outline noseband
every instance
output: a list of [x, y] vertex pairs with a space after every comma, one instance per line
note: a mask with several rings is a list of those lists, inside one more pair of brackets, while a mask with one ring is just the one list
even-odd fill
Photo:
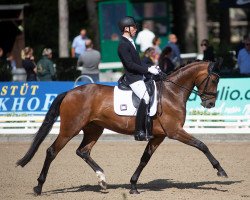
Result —
[[217, 76], [218, 78], [217, 80], [213, 80], [214, 83], [218, 83], [219, 77], [221, 77], [217, 74], [213, 72], [210, 72], [206, 78], [197, 86], [198, 88], [203, 84], [205, 83], [205, 86], [202, 92], [200, 92], [196, 90], [193, 89], [192, 92], [193, 92], [200, 96], [203, 101], [206, 101], [210, 99], [218, 97], [217, 96], [217, 92], [213, 93], [215, 92], [209, 92], [207, 91], [208, 87], [208, 84], [210, 80], [212, 74]]

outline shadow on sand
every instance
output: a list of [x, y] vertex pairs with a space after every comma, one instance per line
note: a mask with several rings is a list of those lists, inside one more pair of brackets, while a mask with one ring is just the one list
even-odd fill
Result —
[[[169, 188], [188, 189], [209, 190], [224, 192], [226, 192], [229, 190], [217, 189], [221, 187], [217, 187], [219, 186], [224, 185], [229, 185], [244, 182], [242, 181], [213, 181], [193, 182], [189, 183], [183, 182], [176, 182], [172, 180], [168, 179], [158, 179], [142, 184], [137, 184], [137, 187], [140, 192], [153, 191], [162, 191]], [[111, 190], [114, 189], [123, 188], [129, 190], [130, 190], [130, 184], [110, 184], [109, 186], [108, 184], [108, 188], [106, 191], [101, 189], [99, 185], [84, 185], [67, 188], [65, 188], [43, 192], [42, 195], [51, 195], [61, 193], [82, 192], [86, 191], [97, 192], [108, 193], [110, 189]]]

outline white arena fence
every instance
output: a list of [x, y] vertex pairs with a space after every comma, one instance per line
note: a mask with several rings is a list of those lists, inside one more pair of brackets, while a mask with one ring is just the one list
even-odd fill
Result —
[[[187, 115], [186, 121], [184, 127], [187, 132], [193, 134], [250, 134], [250, 115], [240, 116], [230, 116], [208, 115]], [[35, 134], [43, 122], [44, 116], [0, 116], [0, 134]], [[50, 134], [58, 134], [60, 125], [60, 117], [53, 126]], [[104, 134], [114, 134], [115, 132], [105, 129]]]

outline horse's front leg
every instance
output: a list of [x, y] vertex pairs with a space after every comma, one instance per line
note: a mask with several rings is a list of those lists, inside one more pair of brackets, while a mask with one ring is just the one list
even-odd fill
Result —
[[177, 140], [186, 144], [194, 147], [198, 149], [204, 153], [214, 168], [218, 170], [217, 175], [221, 177], [228, 177], [226, 173], [217, 160], [212, 154], [209, 149], [204, 143], [187, 133], [184, 129], [180, 128], [179, 130], [172, 134], [168, 134], [169, 136], [169, 138]]
[[84, 137], [82, 142], [76, 151], [76, 154], [84, 160], [95, 172], [98, 178], [98, 182], [101, 187], [102, 188], [106, 190], [107, 186], [106, 179], [103, 169], [91, 158], [90, 153], [93, 146], [94, 146], [101, 135], [104, 129], [104, 128], [94, 124], [90, 124], [84, 128]]
[[144, 152], [141, 158], [140, 163], [130, 180], [131, 186], [130, 194], [139, 194], [138, 190], [137, 189], [137, 182], [142, 171], [147, 164], [153, 154], [158, 147], [161, 143], [164, 140], [165, 136], [162, 137], [154, 138], [151, 140], [149, 142], [146, 147]]

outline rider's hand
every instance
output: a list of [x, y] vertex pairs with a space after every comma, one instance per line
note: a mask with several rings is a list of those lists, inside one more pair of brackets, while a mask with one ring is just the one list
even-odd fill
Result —
[[152, 66], [148, 68], [148, 72], [154, 75], [158, 75], [159, 74], [159, 70], [155, 67], [157, 66]]

